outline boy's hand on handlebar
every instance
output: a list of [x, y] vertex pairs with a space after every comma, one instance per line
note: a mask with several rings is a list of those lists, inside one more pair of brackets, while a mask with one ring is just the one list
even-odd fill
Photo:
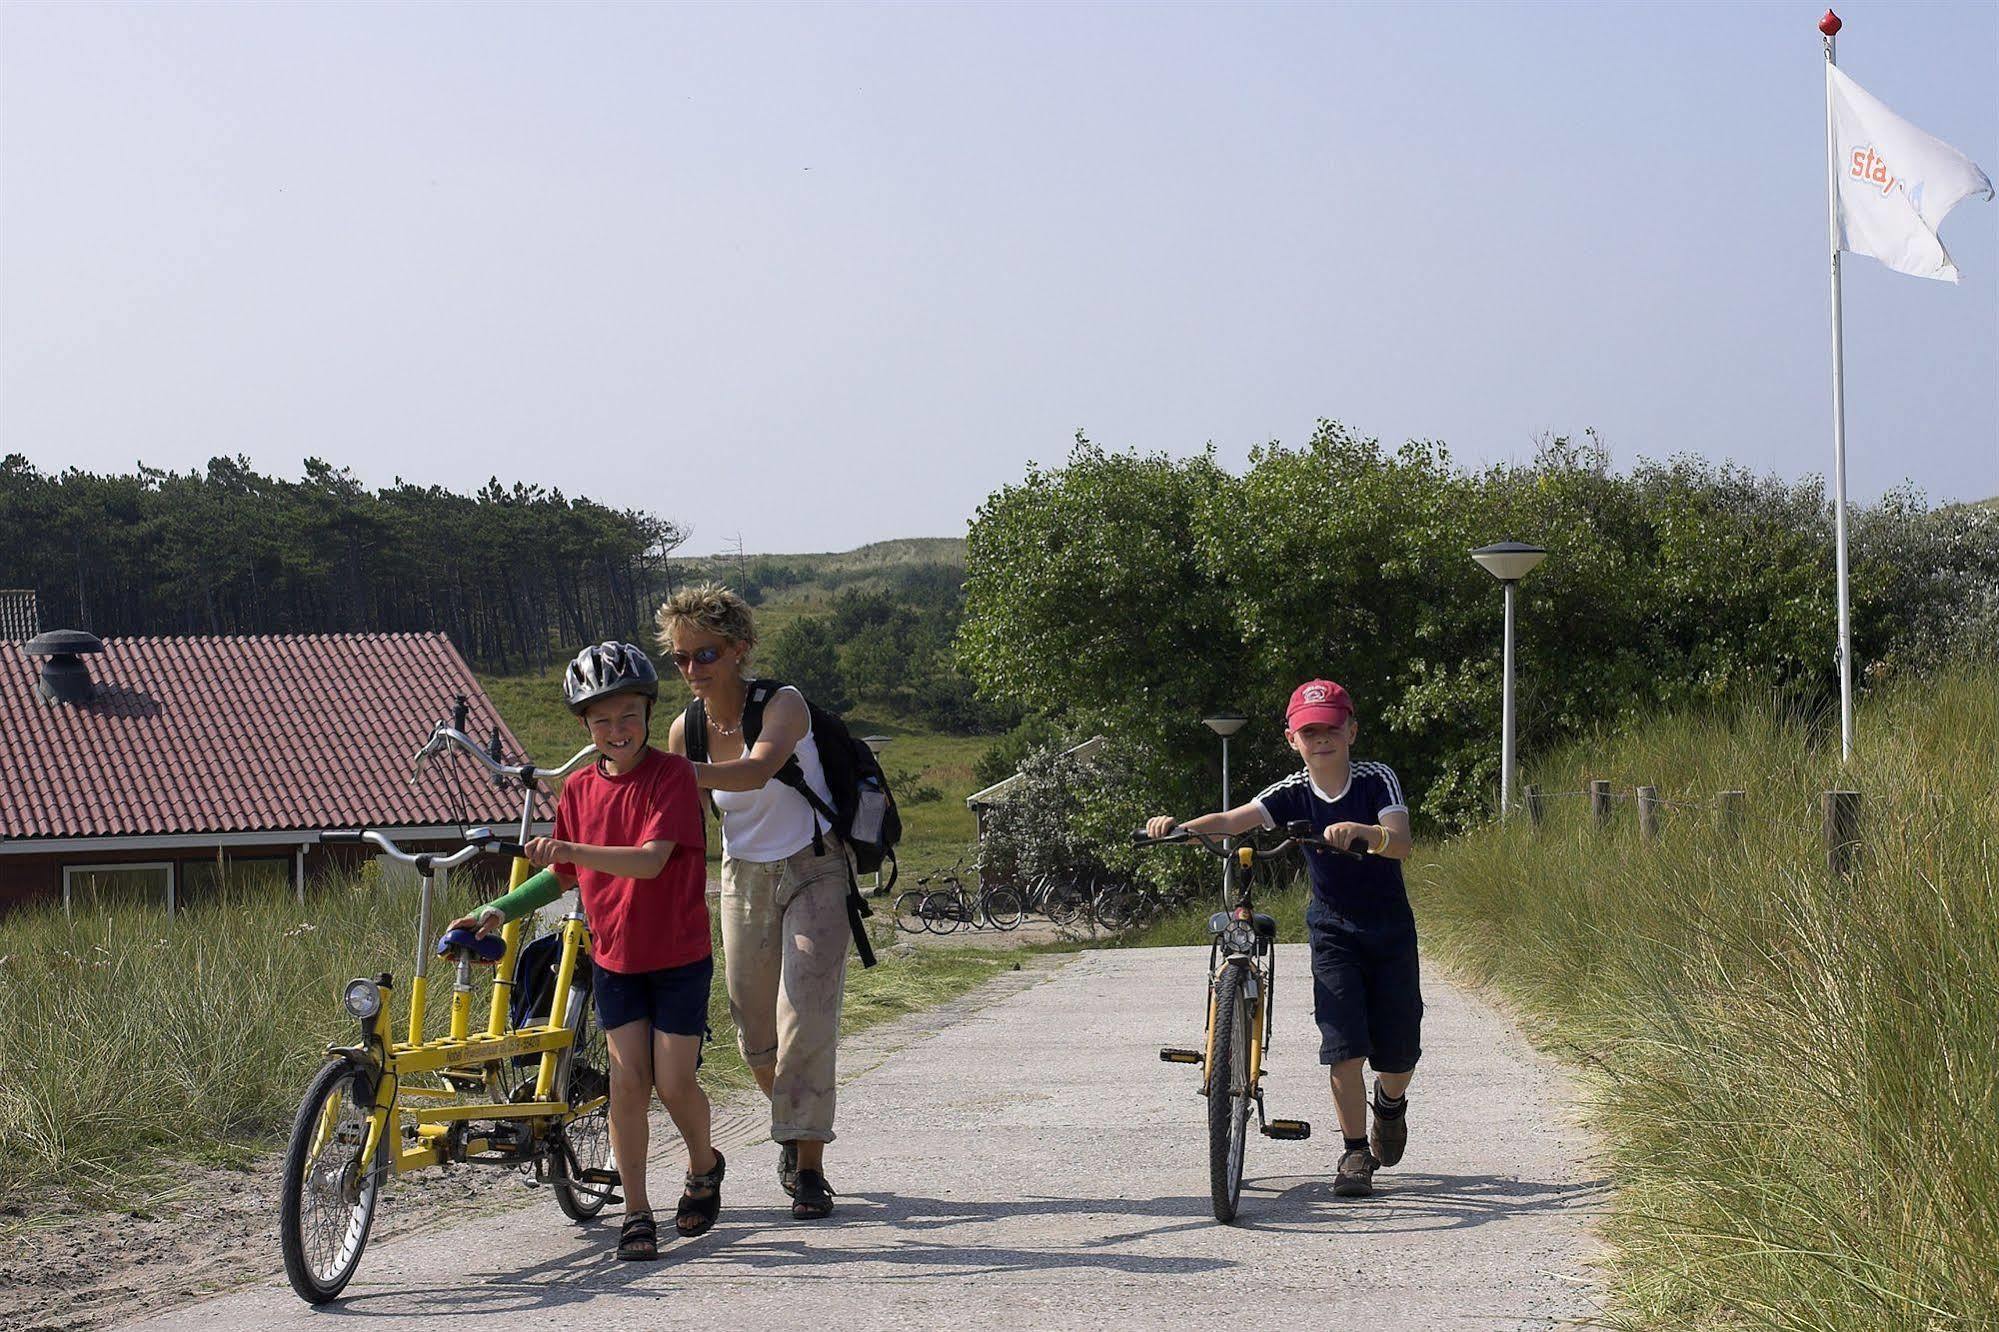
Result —
[[1172, 816], [1160, 815], [1149, 819], [1145, 826], [1145, 834], [1148, 838], [1157, 839], [1171, 835], [1178, 827], [1177, 821]]
[[1322, 834], [1325, 840], [1335, 846], [1356, 853], [1371, 851], [1380, 839], [1375, 825], [1355, 822], [1341, 822], [1326, 826]]
[[561, 856], [562, 843], [551, 837], [535, 837], [524, 844], [523, 849], [529, 862], [537, 867], [545, 868], [555, 863]]

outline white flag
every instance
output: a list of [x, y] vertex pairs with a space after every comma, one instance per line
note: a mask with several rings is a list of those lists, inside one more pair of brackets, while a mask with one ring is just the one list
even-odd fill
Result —
[[1828, 94], [1834, 140], [1833, 163], [1838, 189], [1838, 249], [1875, 258], [1900, 273], [1957, 282], [1960, 276], [1936, 234], [1943, 219], [1958, 202], [1974, 194], [1991, 200], [1995, 189], [1983, 171], [1957, 150], [1907, 123], [1854, 82], [1835, 65], [1827, 64]]

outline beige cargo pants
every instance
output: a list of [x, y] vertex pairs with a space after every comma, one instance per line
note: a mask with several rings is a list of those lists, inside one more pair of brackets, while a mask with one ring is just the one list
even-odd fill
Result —
[[845, 846], [828, 834], [825, 855], [815, 855], [810, 845], [781, 862], [752, 862], [723, 857], [720, 906], [727, 990], [742, 1059], [752, 1068], [774, 1067], [771, 1138], [780, 1142], [799, 1140], [832, 1141], [836, 1094], [836, 1058], [850, 930], [846, 909], [848, 876]]

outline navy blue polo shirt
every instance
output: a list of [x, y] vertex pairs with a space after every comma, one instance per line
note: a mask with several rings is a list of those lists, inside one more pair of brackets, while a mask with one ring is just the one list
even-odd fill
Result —
[[[1267, 828], [1280, 828], [1292, 821], [1305, 820], [1318, 832], [1338, 821], [1377, 825], [1385, 812], [1407, 810], [1397, 777], [1388, 765], [1376, 762], [1352, 762], [1347, 786], [1335, 794], [1320, 790], [1305, 769], [1270, 786], [1257, 796]], [[1308, 845], [1304, 848], [1316, 903], [1335, 915], [1362, 926], [1413, 923], [1399, 860], [1371, 855], [1358, 859]]]

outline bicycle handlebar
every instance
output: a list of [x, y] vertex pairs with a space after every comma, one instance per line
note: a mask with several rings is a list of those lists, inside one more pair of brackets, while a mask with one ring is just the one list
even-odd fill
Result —
[[463, 863], [482, 853], [490, 852], [525, 859], [524, 849], [517, 843], [501, 838], [489, 828], [479, 827], [462, 831], [466, 846], [445, 856], [433, 852], [415, 853], [405, 851], [385, 834], [374, 830], [335, 830], [322, 832], [317, 836], [320, 844], [354, 844], [371, 843], [396, 860], [413, 865], [447, 869]]
[[448, 723], [439, 722], [426, 744], [416, 752], [412, 761], [411, 785], [415, 784], [423, 764], [442, 751], [448, 744], [456, 744], [476, 759], [497, 777], [517, 779], [524, 785], [539, 779], [563, 777], [598, 752], [594, 744], [587, 745], [557, 769], [539, 768], [532, 763], [502, 764], [462, 730]]
[[[1266, 848], [1250, 843], [1258, 858], [1272, 858], [1288, 853], [1300, 846], [1312, 846], [1356, 859], [1363, 859], [1368, 853], [1364, 850], [1338, 846], [1328, 841], [1307, 822], [1295, 821], [1286, 825], [1284, 839], [1274, 846]], [[1195, 845], [1219, 858], [1226, 859], [1236, 854], [1223, 837], [1178, 828], [1160, 839], [1151, 837], [1141, 830], [1133, 834], [1132, 846], [1141, 848], [1175, 845]]]

